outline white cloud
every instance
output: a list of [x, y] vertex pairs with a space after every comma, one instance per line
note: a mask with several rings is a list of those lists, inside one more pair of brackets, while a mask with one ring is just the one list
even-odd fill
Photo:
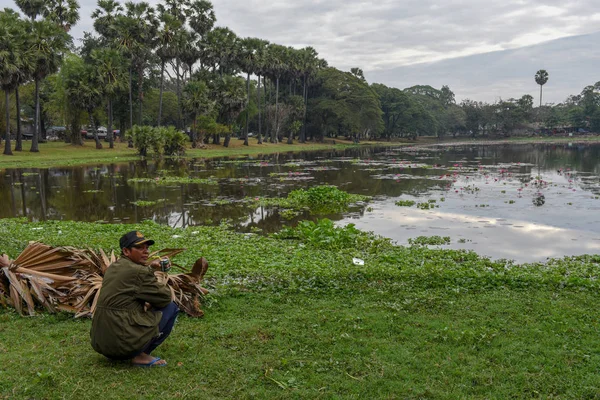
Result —
[[[343, 69], [360, 66], [364, 71], [377, 71], [419, 63], [440, 61], [501, 50], [515, 49], [569, 36], [591, 33], [598, 29], [600, 15], [597, 11], [597, 0], [580, 0], [576, 2], [565, 2], [561, 0], [423, 0], [380, 0], [376, 2], [357, 0], [232, 0], [214, 0], [218, 26], [228, 26], [240, 36], [251, 36], [294, 47], [312, 46], [333, 66]], [[75, 36], [81, 37], [83, 32], [93, 30], [90, 15], [96, 7], [95, 0], [81, 0], [81, 22], [71, 30]], [[0, 0], [0, 7], [15, 7], [12, 0]], [[158, 0], [150, 0], [150, 4], [157, 4]]]

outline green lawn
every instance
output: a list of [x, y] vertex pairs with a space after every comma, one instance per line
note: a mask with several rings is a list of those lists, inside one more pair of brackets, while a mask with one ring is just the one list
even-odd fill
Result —
[[168, 367], [148, 370], [110, 362], [93, 352], [89, 344], [89, 320], [74, 321], [68, 316], [23, 318], [9, 312], [0, 312], [0, 396], [20, 398], [172, 398], [275, 399], [298, 398], [426, 398], [445, 399], [468, 398], [550, 398], [591, 399], [600, 396], [598, 321], [600, 314], [593, 305], [599, 298], [594, 293], [554, 292], [546, 290], [495, 290], [478, 293], [450, 293], [445, 290], [426, 291], [387, 287], [378, 289], [324, 293], [238, 293], [220, 297], [201, 321], [181, 316], [171, 338], [155, 353], [169, 361]]
[[[87, 140], [83, 146], [75, 146], [61, 142], [51, 142], [39, 144], [40, 153], [29, 153], [30, 142], [24, 142], [24, 152], [13, 152], [12, 156], [0, 154], [0, 169], [7, 168], [66, 166], [105, 163], [117, 163], [140, 159], [135, 150], [128, 148], [126, 143], [115, 143], [115, 148], [109, 150], [108, 143], [103, 142], [103, 149], [95, 149], [95, 142]], [[218, 145], [210, 145], [203, 149], [196, 149], [188, 148], [185, 156], [189, 158], [208, 158], [228, 156], [252, 155], [296, 151], [307, 151], [349, 147], [354, 145], [346, 142], [337, 144], [327, 143], [295, 143], [291, 145], [284, 143], [273, 144], [269, 143], [257, 144], [254, 138], [249, 146], [243, 146], [241, 140], [232, 139], [230, 147], [226, 148]]]
[[[73, 320], [69, 314], [20, 317], [10, 309], [0, 309], [0, 398], [58, 399], [63, 398], [156, 398], [287, 399], [291, 398], [432, 399], [488, 399], [527, 398], [600, 399], [600, 318], [598, 284], [600, 256], [587, 256], [550, 261], [546, 264], [515, 265], [509, 262], [493, 262], [468, 252], [432, 249], [420, 246], [406, 248], [366, 235], [346, 235], [338, 229], [335, 240], [289, 240], [233, 233], [224, 226], [174, 229], [150, 223], [129, 226], [70, 222], [27, 223], [23, 220], [0, 220], [0, 249], [15, 257], [30, 239], [50, 244], [115, 248], [119, 235], [132, 227], [157, 240], [157, 247], [188, 247], [175, 261], [188, 266], [201, 254], [211, 261], [207, 284], [213, 291], [204, 304], [205, 317], [197, 320], [182, 315], [170, 339], [155, 352], [170, 363], [166, 368], [138, 369], [123, 363], [113, 363], [94, 353], [89, 344], [90, 320]], [[365, 259], [365, 267], [352, 264], [352, 256]]]

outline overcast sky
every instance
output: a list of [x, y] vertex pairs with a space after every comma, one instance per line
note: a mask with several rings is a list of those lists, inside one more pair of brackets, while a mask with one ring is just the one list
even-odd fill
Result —
[[[467, 57], [491, 52], [513, 54], [505, 51], [538, 44], [556, 39], [593, 33], [600, 30], [600, 9], [598, 0], [442, 0], [381, 0], [374, 2], [355, 0], [213, 0], [218, 25], [228, 27], [242, 37], [251, 36], [294, 47], [313, 46], [332, 66], [346, 70], [352, 67], [361, 67], [370, 81], [381, 78], [380, 82], [393, 86], [395, 81], [407, 86], [439, 82], [440, 68], [438, 62], [452, 59], [467, 60], [471, 66], [479, 58]], [[515, 97], [529, 91], [530, 87], [514, 88], [515, 80], [485, 93], [473, 89], [462, 78], [460, 87], [453, 88], [458, 99], [468, 97], [492, 102], [499, 98]], [[92, 31], [91, 13], [96, 7], [96, 0], [80, 0], [81, 22], [71, 30], [74, 37], [81, 37], [83, 31]], [[407, 66], [421, 63], [421, 71], [430, 71], [438, 75], [421, 74], [419, 78], [427, 77], [429, 81], [409, 82], [400, 79], [391, 72], [412, 71]], [[556, 93], [551, 101], [562, 101], [566, 95], [580, 92], [583, 87], [574, 87], [566, 93]], [[590, 77], [580, 77], [588, 84], [600, 80], [590, 68]], [[16, 8], [12, 0], [0, 0], [0, 7]], [[531, 81], [535, 71], [523, 70], [522, 75]], [[440, 71], [451, 81], [455, 71]], [[549, 88], [553, 78], [553, 72], [548, 67], [550, 75]], [[519, 69], [520, 65], [514, 64], [512, 68]], [[513, 93], [505, 91], [512, 86]], [[540, 59], [539, 68], [545, 67]]]

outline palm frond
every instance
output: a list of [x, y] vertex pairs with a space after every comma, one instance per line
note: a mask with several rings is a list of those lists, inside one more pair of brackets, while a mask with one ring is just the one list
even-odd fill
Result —
[[[14, 307], [22, 316], [25, 311], [30, 315], [35, 315], [36, 307], [42, 307], [48, 312], [66, 311], [75, 314], [75, 318], [92, 316], [95, 310], [104, 275], [107, 269], [117, 258], [113, 250], [109, 254], [101, 249], [97, 251], [90, 249], [83, 250], [68, 246], [54, 247], [37, 242], [31, 242], [15, 260], [11, 260], [4, 254], [0, 256], [0, 305]], [[190, 272], [171, 275], [159, 271], [155, 273], [159, 281], [169, 285], [172, 298], [183, 311], [194, 317], [203, 316], [200, 300], [208, 291], [199, 285], [208, 268], [208, 262], [202, 257], [196, 261]], [[172, 258], [186, 249], [166, 248], [151, 254]]]

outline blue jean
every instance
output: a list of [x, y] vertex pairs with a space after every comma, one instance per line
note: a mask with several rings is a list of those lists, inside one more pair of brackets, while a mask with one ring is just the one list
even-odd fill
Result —
[[148, 343], [141, 352], [148, 354], [150, 354], [168, 337], [172, 330], [178, 315], [179, 309], [177, 305], [173, 302], [172, 302], [166, 306], [166, 307], [154, 310], [155, 312], [162, 311], [162, 317], [159, 323], [159, 334]]

